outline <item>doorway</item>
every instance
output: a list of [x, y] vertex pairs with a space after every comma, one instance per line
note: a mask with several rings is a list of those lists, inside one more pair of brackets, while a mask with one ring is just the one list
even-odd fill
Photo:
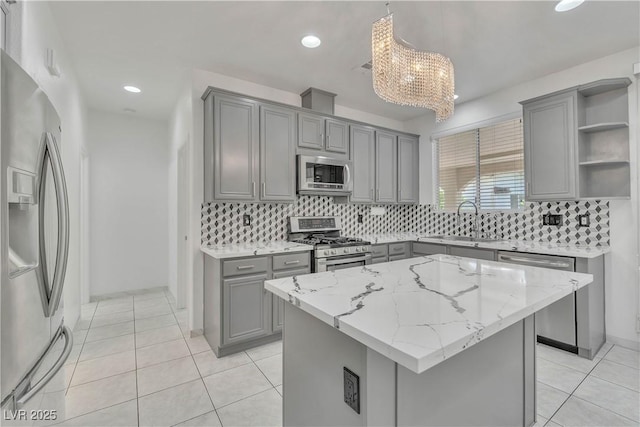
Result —
[[187, 136], [187, 141], [182, 145], [178, 151], [177, 168], [177, 275], [176, 304], [178, 309], [185, 308], [187, 304], [188, 265], [188, 258], [189, 244], [188, 237], [190, 212], [189, 187], [189, 139]]

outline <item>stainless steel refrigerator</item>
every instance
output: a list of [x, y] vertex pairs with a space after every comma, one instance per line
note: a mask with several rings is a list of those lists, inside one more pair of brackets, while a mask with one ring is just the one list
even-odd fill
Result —
[[68, 252], [69, 230], [67, 192], [58, 144], [61, 132], [59, 117], [46, 95], [26, 72], [4, 52], [0, 50], [1, 78], [0, 98], [1, 160], [1, 183], [0, 187], [1, 219], [0, 365], [2, 409], [0, 424], [28, 424], [60, 418], [63, 414], [45, 412], [60, 410], [52, 398], [64, 396], [64, 380], [61, 370], [73, 346], [73, 335], [64, 324], [62, 298]]

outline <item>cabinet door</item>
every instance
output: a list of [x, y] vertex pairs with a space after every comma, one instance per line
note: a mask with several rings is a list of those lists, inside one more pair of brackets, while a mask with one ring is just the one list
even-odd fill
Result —
[[322, 150], [324, 147], [324, 118], [315, 115], [300, 113], [298, 115], [298, 147], [312, 149]]
[[[279, 297], [272, 294], [272, 329], [274, 332], [282, 330], [282, 328], [284, 321], [284, 305], [285, 301]], [[289, 277], [306, 274], [310, 273], [309, 267], [305, 269], [300, 269], [278, 272], [273, 272], [273, 279], [277, 279]]]
[[418, 203], [419, 199], [419, 142], [417, 138], [404, 136], [398, 136], [398, 202], [403, 203]]
[[526, 194], [525, 198], [529, 201], [564, 200], [575, 199], [577, 195], [576, 186], [576, 140], [576, 114], [577, 95], [575, 91], [568, 93], [560, 94], [526, 104], [523, 108], [524, 126], [524, 143]]
[[397, 160], [397, 155], [396, 136], [392, 134], [384, 132], [376, 132], [376, 202], [390, 203], [394, 203], [397, 199], [396, 195], [397, 191], [397, 176], [396, 172]]
[[214, 199], [219, 200], [257, 200], [256, 190], [258, 163], [258, 127], [257, 104], [251, 101], [237, 98], [216, 95], [214, 105]]
[[229, 279], [223, 279], [223, 345], [233, 344], [266, 335], [269, 333], [270, 299], [265, 296], [264, 282], [267, 278], [267, 274], [262, 274]]
[[325, 151], [332, 152], [343, 154], [348, 154], [348, 124], [345, 122], [333, 119], [326, 119], [325, 124], [326, 132]]
[[296, 176], [295, 161], [295, 113], [289, 110], [272, 106], [260, 105], [260, 199], [267, 201], [295, 201], [295, 180]]
[[375, 149], [374, 130], [359, 126], [351, 126], [350, 132], [351, 156], [353, 167], [353, 188], [350, 201], [355, 202], [372, 202], [374, 198], [375, 176], [374, 178], [375, 166]]

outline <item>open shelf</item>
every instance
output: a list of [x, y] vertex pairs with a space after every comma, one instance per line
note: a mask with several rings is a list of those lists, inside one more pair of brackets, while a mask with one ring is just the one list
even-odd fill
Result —
[[631, 83], [631, 79], [625, 77], [621, 78], [605, 79], [596, 81], [588, 84], [582, 85], [578, 87], [578, 91], [581, 95], [586, 96], [590, 96], [597, 95], [602, 93], [624, 88], [628, 87]]
[[618, 129], [623, 128], [628, 128], [629, 125], [628, 122], [606, 122], [604, 123], [600, 123], [589, 125], [579, 127], [578, 130], [582, 132], [589, 133], [605, 131]]
[[597, 160], [583, 161], [578, 164], [581, 166], [587, 166], [608, 165], [620, 165], [629, 164], [629, 160], [621, 159], [603, 159], [601, 160]]

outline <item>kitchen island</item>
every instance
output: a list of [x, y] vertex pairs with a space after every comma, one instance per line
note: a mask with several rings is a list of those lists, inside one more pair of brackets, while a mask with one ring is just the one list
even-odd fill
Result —
[[434, 255], [368, 266], [266, 281], [265, 288], [286, 301], [284, 320], [284, 374], [284, 425], [530, 425], [535, 422], [535, 326], [534, 313], [591, 282], [592, 275], [551, 270], [441, 255]]

